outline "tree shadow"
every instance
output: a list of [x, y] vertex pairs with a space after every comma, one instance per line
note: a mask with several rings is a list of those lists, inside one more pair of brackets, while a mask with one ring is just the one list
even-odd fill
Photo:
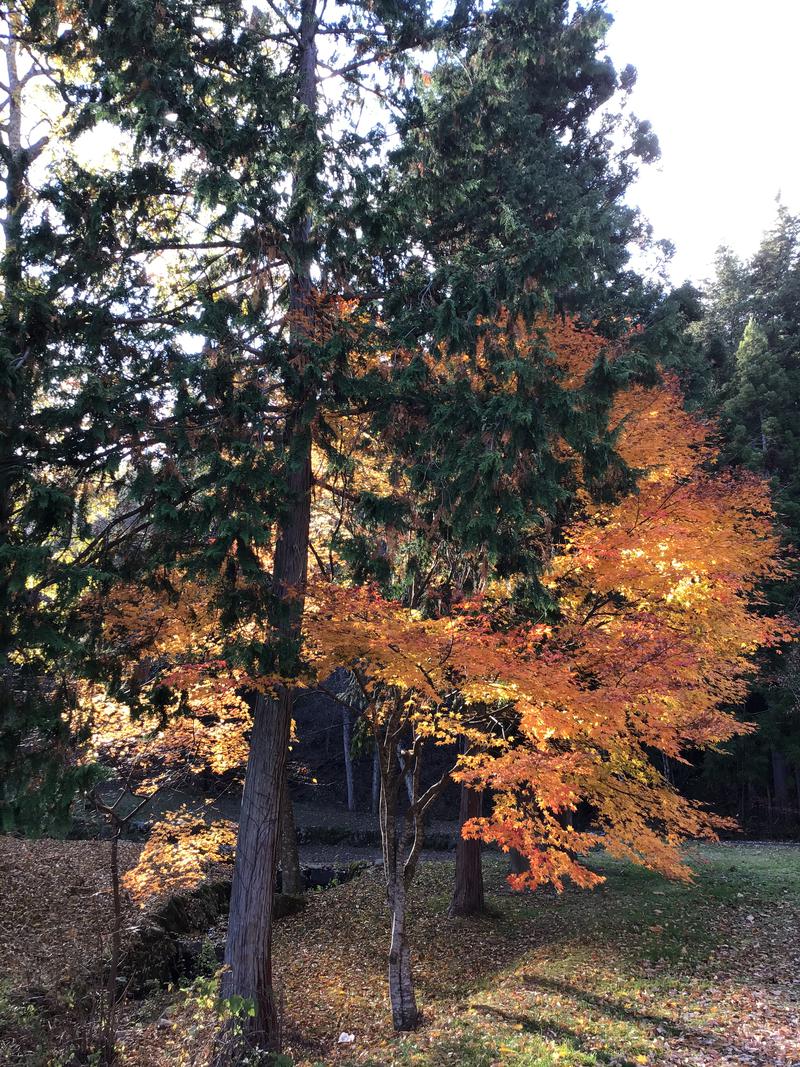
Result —
[[[775, 1057], [767, 1051], [761, 1052], [735, 1044], [727, 1038], [701, 1027], [680, 1024], [666, 1016], [638, 1010], [621, 1004], [603, 995], [590, 992], [577, 985], [565, 981], [524, 974], [520, 978], [524, 988], [570, 998], [611, 1019], [648, 1028], [657, 1028], [660, 1033], [679, 1039], [689, 1052], [724, 1054], [728, 1060], [734, 1057], [755, 1067], [775, 1067]], [[595, 1046], [587, 1047], [586, 1035], [546, 1017], [542, 1007], [537, 1006], [531, 1014], [507, 1011], [492, 1005], [473, 1003], [475, 1010], [503, 1021], [509, 1025], [544, 1038], [571, 1042], [578, 1050], [592, 1053], [604, 1061], [627, 1066], [633, 1061], [620, 1061], [618, 1050], [613, 1048], [599, 1049]]]
[[[631, 1022], [660, 1027], [674, 1036], [683, 1036], [695, 1030], [678, 1025], [668, 1016], [642, 1011], [628, 1007], [600, 994], [589, 992], [576, 985], [560, 980], [526, 974], [522, 974], [521, 981], [525, 989], [540, 990], [574, 998], [603, 1013], [621, 1021]], [[698, 1035], [704, 1031], [697, 1030]]]
[[[444, 1006], [448, 1014], [473, 1008], [508, 1021], [516, 1029], [573, 1044], [580, 1051], [620, 1063], [623, 1048], [632, 1056], [624, 1026], [639, 1027], [641, 1042], [674, 1042], [692, 1063], [710, 1052], [725, 1053], [728, 1062], [747, 1062], [756, 1067], [775, 1067], [775, 1055], [733, 1043], [723, 1031], [674, 1019], [657, 999], [640, 1010], [617, 999], [617, 987], [594, 981], [595, 965], [585, 976], [579, 973], [584, 950], [612, 965], [622, 983], [644, 981], [656, 995], [664, 982], [684, 984], [701, 957], [665, 958], [663, 937], [647, 937], [650, 904], [674, 925], [682, 943], [689, 939], [701, 953], [718, 939], [713, 914], [696, 912], [661, 892], [648, 903], [641, 878], [615, 877], [605, 890], [513, 895], [504, 892], [503, 865], [493, 858], [486, 863], [485, 874], [489, 914], [468, 919], [445, 918], [452, 885], [452, 865], [435, 863], [422, 868], [412, 893], [412, 940], [413, 968], [423, 1010]], [[385, 965], [389, 923], [380, 874], [372, 871], [311, 901], [305, 914], [281, 923], [279, 939], [284, 945], [279, 970], [287, 979], [289, 1018], [296, 1019], [297, 1039], [306, 1046], [329, 1041], [330, 1020], [340, 1018], [365, 1039], [393, 1040], [385, 1004]], [[514, 1012], [479, 1003], [484, 998], [497, 1002], [503, 995], [501, 987], [574, 1000], [571, 1010], [541, 1002]], [[547, 978], [536, 975], [540, 961], [550, 974], [559, 960], [569, 969]], [[701, 921], [707, 926], [705, 937], [696, 942], [694, 926]], [[313, 1008], [307, 999], [310, 981], [316, 987]], [[578, 1018], [584, 1014], [588, 1026], [582, 1033]], [[652, 951], [659, 951], [657, 966], [653, 969]], [[314, 975], [307, 972], [312, 958]]]
[[504, 1023], [520, 1031], [551, 1041], [557, 1041], [571, 1045], [575, 1051], [591, 1054], [604, 1063], [613, 1063], [615, 1067], [634, 1067], [634, 1061], [620, 1058], [619, 1051], [612, 1048], [600, 1049], [595, 1046], [587, 1047], [586, 1035], [552, 1020], [537, 1020], [526, 1015], [507, 1011], [490, 1005], [473, 1004], [474, 1010]]

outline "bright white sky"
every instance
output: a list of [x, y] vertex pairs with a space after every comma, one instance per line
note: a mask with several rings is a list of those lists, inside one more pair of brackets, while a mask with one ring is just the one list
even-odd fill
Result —
[[[744, 257], [752, 254], [775, 216], [775, 198], [779, 194], [790, 209], [800, 214], [800, 0], [627, 0], [605, 0], [615, 20], [607, 39], [608, 50], [618, 70], [631, 62], [639, 71], [632, 102], [635, 113], [651, 121], [661, 144], [662, 160], [645, 170], [629, 197], [653, 224], [656, 238], [669, 238], [677, 248], [669, 273], [675, 285], [687, 280], [699, 283], [711, 275], [714, 252], [723, 243]], [[100, 147], [96, 134], [91, 140], [94, 154]]]
[[608, 38], [608, 50], [618, 69], [632, 62], [640, 75], [633, 96], [634, 113], [651, 121], [661, 143], [662, 160], [644, 172], [631, 197], [654, 225], [656, 238], [669, 238], [677, 247], [670, 274], [675, 284], [709, 277], [714, 250], [724, 242], [741, 255], [752, 254], [775, 215], [775, 198], [779, 192], [789, 208], [800, 213], [800, 0], [621, 0], [607, 0], [615, 21]]

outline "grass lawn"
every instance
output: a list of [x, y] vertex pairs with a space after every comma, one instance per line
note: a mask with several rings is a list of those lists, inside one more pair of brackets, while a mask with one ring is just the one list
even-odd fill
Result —
[[[415, 882], [412, 936], [419, 997], [426, 1021], [417, 1033], [397, 1039], [389, 1026], [384, 975], [388, 921], [379, 878], [371, 872], [353, 882], [311, 895], [307, 910], [278, 924], [276, 963], [284, 1008], [286, 1063], [400, 1065], [427, 1067], [581, 1067], [662, 1064], [785, 1067], [800, 1061], [800, 846], [769, 844], [723, 844], [692, 849], [697, 878], [692, 886], [675, 885], [642, 871], [601, 858], [596, 863], [608, 880], [597, 890], [512, 894], [505, 884], [500, 859], [487, 855], [485, 868], [490, 914], [472, 921], [445, 918], [453, 867], [445, 863], [428, 864]], [[202, 1063], [211, 1027], [207, 982], [186, 991], [162, 991], [127, 1008], [122, 1021], [122, 1064], [138, 1067]], [[11, 1022], [0, 1010], [0, 1060]], [[342, 1030], [356, 1036], [350, 1045], [336, 1043]]]
[[[694, 886], [674, 885], [646, 872], [605, 859], [597, 864], [608, 880], [594, 892], [511, 894], [505, 885], [503, 864], [490, 858], [485, 865], [492, 914], [477, 920], [446, 920], [452, 868], [432, 865], [421, 874], [416, 890], [415, 938], [417, 979], [427, 1025], [417, 1034], [397, 1041], [386, 1027], [382, 959], [387, 924], [380, 910], [378, 889], [365, 880], [322, 897], [311, 911], [286, 923], [281, 932], [280, 958], [285, 979], [290, 1046], [302, 1063], [327, 1031], [330, 1044], [320, 1061], [394, 1064], [543, 1067], [612, 1064], [762, 1065], [769, 1067], [800, 1062], [800, 847], [781, 845], [722, 845], [693, 849], [697, 876]], [[337, 1060], [333, 1040], [340, 1029], [355, 1033], [357, 1041]], [[319, 954], [315, 969], [304, 961], [318, 946]]]

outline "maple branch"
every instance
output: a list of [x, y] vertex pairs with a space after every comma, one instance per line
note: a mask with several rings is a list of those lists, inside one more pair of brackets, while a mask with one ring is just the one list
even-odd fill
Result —
[[332, 582], [333, 578], [332, 574], [329, 576], [316, 548], [311, 540], [309, 540], [309, 548], [319, 568], [321, 574], [324, 579], [329, 582]]
[[439, 796], [446, 784], [452, 772], [448, 769], [435, 783], [434, 782], [417, 802], [414, 813], [414, 839], [412, 847], [404, 866], [404, 876], [407, 887], [412, 881], [424, 842], [424, 817], [426, 812], [435, 799]]

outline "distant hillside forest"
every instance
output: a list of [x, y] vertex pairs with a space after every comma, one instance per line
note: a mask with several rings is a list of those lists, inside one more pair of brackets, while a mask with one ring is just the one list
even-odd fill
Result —
[[[690, 314], [694, 320], [687, 330], [687, 344], [675, 366], [682, 379], [690, 404], [716, 420], [722, 462], [733, 468], [744, 467], [768, 477], [792, 576], [780, 583], [765, 586], [765, 608], [797, 618], [800, 594], [796, 576], [796, 556], [800, 535], [800, 221], [779, 203], [776, 221], [751, 259], [742, 261], [725, 247], [717, 253], [714, 276], [706, 284]], [[741, 714], [758, 725], [757, 731], [726, 746], [726, 754], [707, 753], [690, 768], [676, 769], [677, 780], [714, 805], [736, 816], [748, 834], [797, 836], [800, 813], [800, 734], [798, 727], [799, 662], [796, 646], [784, 646], [779, 657], [771, 653], [761, 657]]]

